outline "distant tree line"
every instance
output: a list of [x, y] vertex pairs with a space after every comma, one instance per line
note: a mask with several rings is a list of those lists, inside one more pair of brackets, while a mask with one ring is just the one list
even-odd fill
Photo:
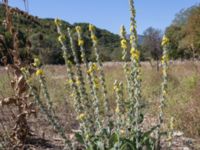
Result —
[[163, 32], [161, 30], [150, 27], [145, 30], [144, 33], [143, 41], [141, 45], [142, 57], [143, 60], [149, 60], [153, 59], [157, 61], [160, 59], [162, 52], [162, 47], [160, 46], [162, 36], [164, 34], [169, 38], [170, 42], [169, 46], [170, 52], [169, 52], [171, 60], [172, 59], [199, 59], [200, 53], [200, 4], [189, 7], [191, 8], [181, 10], [180, 12], [176, 14], [175, 18], [170, 26], [166, 28], [165, 33], [161, 33]]
[[181, 58], [184, 59], [195, 58], [199, 58], [200, 54], [200, 4], [191, 7], [185, 10], [181, 10], [176, 16], [173, 22], [166, 30], [166, 34], [170, 40], [170, 47], [171, 51], [170, 52], [170, 56], [175, 59]]

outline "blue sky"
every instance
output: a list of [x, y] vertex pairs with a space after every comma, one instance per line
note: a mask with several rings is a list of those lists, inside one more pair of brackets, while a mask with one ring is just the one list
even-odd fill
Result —
[[[81, 22], [88, 22], [93, 24], [101, 28], [106, 29], [114, 33], [118, 33], [119, 29], [122, 24], [126, 26], [129, 30], [129, 17], [130, 19], [128, 0], [29, 0], [29, 10], [30, 14], [44, 18], [53, 18], [58, 17], [70, 23]], [[139, 34], [142, 34], [145, 29], [151, 26], [160, 29], [164, 31], [165, 28], [170, 25], [176, 13], [182, 9], [187, 8], [195, 4], [200, 3], [200, 0], [135, 0], [135, 5], [137, 13], [137, 18], [136, 16], [137, 24], [137, 29]], [[9, 4], [12, 6], [16, 6], [24, 10], [23, 0], [9, 0]]]

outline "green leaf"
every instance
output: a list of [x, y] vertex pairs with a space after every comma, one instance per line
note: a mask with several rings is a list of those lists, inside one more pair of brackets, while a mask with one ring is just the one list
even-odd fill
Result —
[[110, 138], [109, 141], [111, 147], [112, 147], [116, 144], [115, 143], [119, 142], [119, 135], [117, 133], [113, 133]]
[[121, 144], [120, 150], [136, 150], [136, 147], [135, 142], [131, 141], [128, 139], [123, 139], [122, 142], [122, 146]]
[[100, 142], [102, 141], [97, 141], [97, 144], [96, 142], [98, 149], [99, 150], [104, 150], [104, 143]]
[[75, 133], [75, 136], [78, 142], [82, 144], [85, 144], [83, 136], [79, 133]]

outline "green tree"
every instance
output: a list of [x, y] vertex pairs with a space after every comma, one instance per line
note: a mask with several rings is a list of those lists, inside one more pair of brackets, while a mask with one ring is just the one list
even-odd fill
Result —
[[162, 54], [161, 42], [162, 38], [162, 32], [158, 29], [152, 28], [154, 27], [151, 27], [147, 28], [144, 32], [144, 37], [142, 45], [142, 49], [144, 53], [145, 56], [145, 53], [147, 58], [149, 56], [158, 62], [155, 64], [157, 64], [156, 67], [157, 65], [157, 70], [159, 70], [159, 61]]
[[185, 58], [187, 59], [192, 57], [194, 58], [198, 58], [200, 55], [200, 9], [200, 5], [196, 5], [184, 10], [183, 10], [177, 14], [172, 24], [167, 28], [165, 33], [170, 40], [170, 42], [169, 46], [171, 51], [170, 52], [170, 57], [175, 59], [180, 58]]

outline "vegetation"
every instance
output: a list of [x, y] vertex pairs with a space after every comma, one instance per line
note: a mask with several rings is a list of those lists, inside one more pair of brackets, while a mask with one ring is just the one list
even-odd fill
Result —
[[192, 7], [185, 10], [183, 10], [179, 13], [176, 16], [171, 26], [169, 26], [166, 30], [166, 34], [169, 38], [171, 42], [170, 43], [170, 47], [171, 51], [170, 53], [171, 57], [175, 59], [179, 58], [186, 59], [190, 58], [194, 58], [198, 59], [199, 58], [200, 50], [200, 35], [199, 37], [200, 31], [200, 20], [199, 16], [200, 12], [200, 5], [196, 5]]
[[157, 64], [156, 67], [157, 65], [157, 70], [159, 70], [159, 62], [161, 58], [162, 54], [162, 49], [161, 44], [162, 38], [162, 34], [160, 30], [152, 28], [153, 27], [150, 27], [144, 31], [144, 37], [142, 45], [141, 44], [142, 48], [143, 58], [147, 60], [152, 60], [150, 59], [156, 60]]

